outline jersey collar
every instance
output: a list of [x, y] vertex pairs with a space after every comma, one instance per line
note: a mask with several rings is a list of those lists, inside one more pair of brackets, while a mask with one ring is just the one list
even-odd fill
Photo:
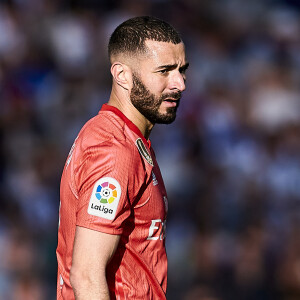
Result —
[[113, 106], [107, 104], [103, 104], [101, 110], [99, 111], [110, 111], [114, 113], [123, 120], [130, 129], [138, 135], [149, 148], [151, 147], [151, 143], [149, 139], [147, 141], [137, 126], [131, 121], [117, 108]]

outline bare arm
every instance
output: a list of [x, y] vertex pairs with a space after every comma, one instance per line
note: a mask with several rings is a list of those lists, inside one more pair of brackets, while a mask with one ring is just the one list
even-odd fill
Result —
[[75, 297], [76, 300], [109, 300], [110, 298], [106, 278], [106, 268], [107, 264], [113, 255], [119, 243], [120, 236], [116, 235], [107, 234], [81, 227], [77, 226], [76, 231], [74, 244], [72, 265], [70, 275], [71, 284], [74, 291]]

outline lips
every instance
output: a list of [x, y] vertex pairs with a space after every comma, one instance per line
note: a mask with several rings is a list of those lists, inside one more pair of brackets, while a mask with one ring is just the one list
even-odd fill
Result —
[[179, 99], [176, 100], [172, 99], [166, 99], [162, 101], [164, 102], [166, 106], [171, 107], [177, 107], [179, 103]]
[[181, 92], [177, 92], [175, 93], [171, 93], [163, 95], [162, 100], [163, 103], [164, 101], [165, 106], [170, 107], [178, 107], [180, 98], [181, 98]]
[[177, 101], [180, 99], [178, 98], [168, 98], [164, 99], [164, 101]]
[[179, 99], [174, 100], [176, 99], [166, 99], [162, 101], [171, 102], [177, 102]]
[[180, 97], [178, 98], [167, 98], [163, 100], [165, 102], [177, 104], [179, 103]]
[[162, 98], [163, 101], [173, 102], [175, 101], [179, 101], [181, 97], [181, 92], [174, 92], [176, 93], [172, 93], [164, 94]]

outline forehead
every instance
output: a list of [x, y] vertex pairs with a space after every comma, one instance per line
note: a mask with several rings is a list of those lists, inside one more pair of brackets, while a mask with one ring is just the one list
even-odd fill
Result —
[[167, 42], [160, 42], [151, 40], [147, 40], [146, 39], [145, 44], [148, 49], [148, 52], [145, 60], [147, 63], [147, 61], [151, 63], [155, 67], [159, 66], [160, 65], [165, 65], [176, 64], [181, 65], [185, 64], [186, 57], [185, 56], [185, 48], [183, 43], [175, 44]]

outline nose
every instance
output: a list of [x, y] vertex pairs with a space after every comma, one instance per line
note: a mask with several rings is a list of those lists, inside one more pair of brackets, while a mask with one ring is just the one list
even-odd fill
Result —
[[184, 74], [183, 74], [176, 70], [172, 77], [171, 81], [170, 85], [171, 84], [170, 88], [171, 90], [176, 89], [182, 92], [183, 91], [185, 90], [185, 79]]

